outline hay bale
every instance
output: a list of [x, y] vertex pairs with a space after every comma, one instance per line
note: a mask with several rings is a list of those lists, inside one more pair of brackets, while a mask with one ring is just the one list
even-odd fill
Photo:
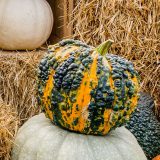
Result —
[[3, 101], [7, 104], [9, 104], [14, 107], [21, 121], [19, 122], [21, 123], [36, 114], [39, 110], [39, 109], [36, 104], [37, 104], [36, 97], [36, 73], [37, 65], [39, 61], [44, 54], [46, 50], [38, 50], [40, 51], [22, 52], [12, 52], [0, 51], [0, 94], [2, 97]]
[[76, 0], [77, 4], [73, 12], [73, 19], [72, 23], [74, 24], [74, 37], [95, 46], [99, 44], [109, 38], [114, 40], [115, 42], [111, 49], [112, 53], [118, 54], [123, 56], [130, 60], [134, 63], [136, 68], [140, 74], [142, 79], [142, 90], [149, 93], [154, 96], [156, 105], [160, 111], [160, 23], [159, 19], [160, 15], [160, 5], [159, 0], [146, 0], [144, 1], [124, 0]]
[[40, 111], [40, 107], [37, 106], [36, 93], [36, 72], [37, 66], [40, 60], [43, 56], [46, 50], [38, 50], [40, 51], [21, 52], [0, 51], [0, 107], [0, 159], [6, 160], [10, 160], [10, 153], [13, 142], [18, 129], [25, 121]]
[[18, 116], [16, 112], [15, 108], [9, 105], [6, 105], [2, 100], [0, 96], [0, 159], [7, 160], [11, 159], [10, 158], [10, 153], [13, 142], [18, 129], [19, 121]]

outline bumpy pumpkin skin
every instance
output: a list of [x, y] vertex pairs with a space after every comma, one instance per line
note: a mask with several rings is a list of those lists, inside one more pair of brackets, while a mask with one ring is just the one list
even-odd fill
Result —
[[40, 62], [38, 74], [38, 100], [39, 104], [45, 112], [47, 117], [48, 117], [57, 125], [70, 130], [86, 134], [106, 135], [111, 130], [124, 124], [128, 120], [130, 115], [134, 110], [137, 104], [139, 88], [139, 81], [137, 72], [134, 69], [132, 63], [122, 58], [112, 54], [108, 54], [104, 56], [100, 55], [96, 49], [81, 42], [76, 40], [64, 40], [53, 46], [49, 46], [48, 53], [44, 59]]
[[52, 124], [50, 120], [43, 115], [45, 114], [40, 114], [40, 115], [33, 117], [24, 124], [20, 129], [15, 140], [12, 153], [12, 160], [147, 160], [142, 150], [138, 144], [135, 138], [128, 130], [123, 127], [118, 128], [113, 131], [111, 131], [108, 135], [104, 136], [98, 136], [78, 134], [64, 130]]
[[128, 123], [126, 123], [125, 127], [135, 136], [139, 144], [142, 148], [144, 152], [148, 159], [148, 160], [152, 160], [155, 156], [160, 154], [160, 123], [157, 118], [153, 111], [154, 107], [154, 102], [153, 98], [149, 95], [144, 93], [140, 93], [140, 99], [139, 99], [137, 107], [131, 117]]

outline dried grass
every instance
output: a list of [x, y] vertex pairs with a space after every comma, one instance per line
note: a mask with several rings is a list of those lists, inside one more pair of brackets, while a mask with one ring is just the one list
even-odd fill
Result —
[[18, 116], [14, 107], [9, 105], [7, 105], [3, 102], [1, 96], [0, 99], [0, 159], [5, 160], [9, 160], [10, 158], [10, 153], [14, 138], [18, 129], [19, 121]]
[[37, 103], [36, 98], [36, 92], [35, 88], [36, 84], [36, 73], [37, 65], [39, 62], [45, 51], [41, 50], [43, 51], [20, 52], [11, 52], [1, 51], [0, 54], [0, 94], [5, 103], [9, 104], [14, 107], [20, 119], [20, 123], [21, 123], [34, 115], [39, 111], [39, 107], [35, 107]]
[[0, 51], [0, 159], [5, 160], [10, 160], [10, 154], [12, 143], [13, 145], [14, 138], [19, 127], [28, 119], [40, 111], [40, 107], [37, 107], [36, 92], [36, 72], [37, 66], [42, 56], [44, 55], [45, 51], [41, 50], [42, 51], [20, 52], [14, 52]]
[[107, 39], [113, 39], [115, 43], [112, 45], [111, 52], [125, 57], [130, 60], [134, 63], [136, 68], [140, 74], [142, 79], [142, 90], [150, 93], [153, 97], [154, 95], [157, 111], [158, 114], [158, 107], [160, 110], [160, 1], [158, 0], [76, 0], [77, 3], [73, 12], [73, 19], [72, 23], [74, 24], [74, 37], [95, 46], [99, 44]]

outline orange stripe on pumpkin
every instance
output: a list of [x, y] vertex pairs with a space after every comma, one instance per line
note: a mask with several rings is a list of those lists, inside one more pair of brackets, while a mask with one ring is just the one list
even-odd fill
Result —
[[[51, 103], [49, 98], [51, 94], [51, 92], [54, 86], [54, 79], [53, 79], [55, 72], [56, 71], [52, 70], [51, 69], [49, 77], [46, 83], [46, 87], [44, 89], [43, 104], [44, 102], [46, 112], [50, 119], [53, 120], [53, 110], [52, 112], [49, 108], [50, 105], [51, 107]], [[61, 58], [56, 61], [61, 63], [65, 60], [70, 56], [70, 52], [74, 51], [79, 48], [76, 46], [72, 46], [71, 48], [65, 51], [63, 51], [69, 47], [66, 47], [58, 48], [58, 52], [57, 52], [55, 57], [56, 57], [60, 56]]]
[[50, 97], [49, 99], [52, 90], [53, 88], [53, 77], [55, 73], [55, 72], [56, 71], [52, 70], [51, 69], [49, 77], [46, 83], [46, 88], [45, 86], [44, 90], [43, 94], [44, 93], [42, 100], [44, 105], [45, 105], [45, 109], [47, 114], [52, 121], [53, 119], [53, 114], [51, 110], [50, 111], [49, 106], [51, 106]]
[[160, 160], [160, 155], [157, 156], [152, 159], [153, 160]]
[[[88, 112], [88, 106], [90, 103], [91, 97], [90, 92], [96, 87], [98, 83], [97, 74], [97, 61], [98, 55], [95, 53], [92, 54], [93, 60], [93, 61], [91, 65], [90, 70], [85, 72], [80, 87], [79, 86], [76, 98], [76, 102], [75, 102], [72, 107], [72, 111], [70, 117], [70, 122], [68, 123], [72, 124], [76, 118], [78, 118], [78, 122], [76, 126], [74, 126], [74, 130], [79, 131], [83, 131], [85, 127], [86, 123], [87, 122], [89, 113]], [[90, 82], [92, 82], [92, 87], [91, 89]], [[78, 110], [77, 112], [76, 107], [78, 104]]]
[[136, 92], [135, 92], [133, 97], [132, 95], [131, 102], [131, 106], [134, 111], [135, 106], [136, 107], [138, 103], [138, 98], [137, 94], [139, 91], [139, 87], [140, 89], [139, 83], [137, 77], [133, 76], [135, 77], [131, 78], [133, 84], [134, 82], [134, 85]]
[[110, 123], [109, 122], [112, 111], [111, 109], [105, 109], [104, 114], [104, 129], [103, 133], [104, 135], [108, 133], [111, 127]]

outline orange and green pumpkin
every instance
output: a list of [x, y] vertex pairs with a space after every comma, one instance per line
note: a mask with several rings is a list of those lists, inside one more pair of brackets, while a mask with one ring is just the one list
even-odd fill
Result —
[[96, 48], [88, 45], [77, 40], [67, 39], [68, 40], [63, 40], [57, 44], [49, 46], [47, 55], [40, 62], [38, 73], [38, 102], [39, 104], [45, 112], [46, 116], [50, 118], [56, 125], [69, 130], [87, 134], [103, 135], [107, 134], [110, 130], [123, 125], [127, 121], [137, 105], [139, 88], [139, 78], [138, 74], [134, 69], [133, 64], [125, 59], [113, 54], [106, 54], [113, 41], [108, 40]]

